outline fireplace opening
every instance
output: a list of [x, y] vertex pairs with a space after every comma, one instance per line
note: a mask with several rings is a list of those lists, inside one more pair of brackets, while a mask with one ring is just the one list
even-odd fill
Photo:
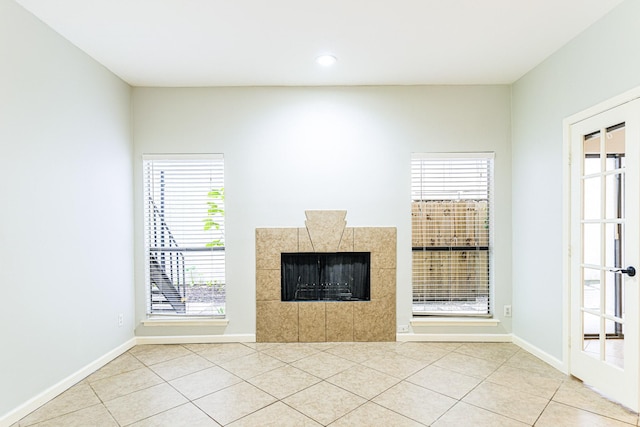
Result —
[[370, 252], [339, 252], [337, 253], [281, 253], [281, 301], [370, 301]]

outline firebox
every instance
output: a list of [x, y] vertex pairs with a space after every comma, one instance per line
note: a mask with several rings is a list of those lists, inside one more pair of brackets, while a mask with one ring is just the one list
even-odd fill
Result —
[[281, 253], [281, 301], [370, 301], [370, 252], [338, 252], [336, 253]]

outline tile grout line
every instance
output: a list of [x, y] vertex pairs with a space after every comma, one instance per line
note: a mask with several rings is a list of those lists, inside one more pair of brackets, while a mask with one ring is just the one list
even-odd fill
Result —
[[[450, 397], [437, 392], [433, 390], [428, 389], [417, 384], [412, 383], [406, 380], [420, 371], [430, 366], [438, 360], [439, 360], [454, 351], [453, 350], [449, 351], [439, 358], [426, 364], [424, 367], [415, 372], [414, 372], [403, 378], [394, 377], [385, 372], [363, 364], [363, 363], [372, 358], [366, 360], [363, 362], [354, 362], [358, 365], [365, 368], [372, 369], [378, 372], [392, 377], [398, 381], [376, 395], [369, 399], [360, 396], [353, 392], [331, 383], [329, 383], [348, 392], [364, 398], [365, 402], [333, 421], [330, 424], [334, 423], [340, 419], [345, 417], [368, 403], [373, 404], [400, 416], [411, 420], [424, 426], [425, 424], [393, 409], [380, 405], [372, 400], [405, 381], [411, 384], [442, 395], [446, 397]], [[403, 355], [399, 355], [412, 360], [418, 360]], [[393, 353], [398, 354], [395, 350]], [[403, 343], [399, 345], [405, 344]]]
[[[344, 414], [328, 423], [327, 425], [335, 423], [339, 420], [357, 411], [369, 403], [421, 424], [423, 423], [413, 418], [374, 402], [375, 399], [399, 384], [407, 383], [455, 400], [453, 404], [432, 422], [436, 422], [446, 416], [450, 411], [461, 403], [467, 404], [508, 419], [520, 422], [522, 421], [473, 404], [462, 401], [480, 386], [489, 384], [521, 392], [525, 394], [541, 398], [541, 396], [490, 380], [490, 377], [504, 367], [509, 367], [520, 371], [528, 377], [532, 376], [549, 379], [553, 378], [533, 369], [534, 365], [523, 367], [508, 364], [520, 354], [530, 354], [521, 349], [517, 350], [500, 362], [485, 376], [476, 378], [480, 381], [458, 399], [408, 380], [414, 375], [431, 366], [448, 371], [451, 369], [436, 365], [437, 362], [453, 354], [459, 355], [487, 362], [495, 361], [488, 353], [484, 358], [465, 353], [472, 347], [462, 348], [467, 344], [471, 345], [475, 343], [460, 343], [457, 347], [451, 348], [435, 347], [446, 351], [441, 355], [430, 361], [421, 360], [399, 352], [407, 343], [394, 343], [397, 345], [383, 346], [374, 350], [371, 355], [364, 360], [356, 361], [343, 356], [351, 351], [357, 351], [357, 345], [351, 350], [345, 351], [340, 355], [330, 351], [339, 348], [341, 343], [335, 343], [329, 346], [317, 346], [301, 344], [314, 352], [292, 359], [281, 354], [288, 362], [265, 352], [274, 346], [261, 349], [240, 343], [253, 353], [230, 357], [221, 362], [216, 362], [200, 354], [207, 349], [202, 349], [200, 353], [181, 344], [175, 345], [188, 351], [187, 355], [175, 356], [153, 363], [146, 363], [141, 360], [145, 358], [139, 351], [140, 357], [129, 351], [123, 353], [129, 355], [160, 380], [158, 384], [149, 385], [106, 401], [102, 399], [93, 386], [97, 382], [135, 371], [137, 368], [115, 373], [91, 382], [87, 379], [94, 373], [75, 383], [72, 387], [85, 383], [97, 399], [97, 403], [39, 421], [35, 424], [71, 415], [99, 405], [109, 414], [110, 419], [118, 425], [123, 427], [107, 407], [107, 403], [112, 400], [155, 387], [164, 383], [186, 400], [185, 402], [133, 422], [128, 425], [137, 423], [159, 415], [185, 405], [191, 404], [207, 417], [217, 423], [219, 422], [197, 405], [194, 401], [244, 383], [259, 390], [274, 399], [274, 401], [226, 424], [232, 423], [254, 414], [276, 404], [280, 403], [299, 414], [324, 426], [322, 421], [317, 420], [284, 402], [287, 398], [317, 385], [322, 384], [333, 386], [365, 400]], [[318, 382], [304, 387], [280, 399], [262, 388], [251, 383], [252, 379], [283, 367], [297, 369], [315, 378]], [[232, 384], [192, 400], [169, 382], [215, 367], [239, 379], [238, 383]], [[380, 373], [394, 378], [395, 384], [386, 387], [370, 399], [341, 386], [328, 380], [355, 367], [370, 369]], [[263, 355], [276, 359], [284, 365], [244, 378], [218, 364], [237, 361], [253, 355]], [[213, 365], [206, 368], [200, 368], [167, 381], [154, 370], [154, 366], [167, 362], [171, 362], [191, 355], [195, 355], [209, 361]], [[324, 354], [353, 364], [325, 378], [293, 365], [303, 360]], [[373, 366], [364, 365], [370, 360], [387, 357], [384, 355], [392, 355], [409, 360], [420, 362], [421, 368], [401, 377], [390, 374]], [[587, 409], [554, 400], [563, 386], [569, 386], [569, 377], [559, 379], [560, 384], [555, 388], [550, 398], [543, 397], [547, 402], [536, 418], [532, 425], [537, 424], [553, 402], [569, 408], [590, 413], [597, 416], [616, 421], [628, 425], [633, 425], [612, 416], [597, 412], [591, 407]], [[224, 347], [226, 343], [217, 343], [213, 346]], [[398, 365], [401, 373], [407, 365]], [[361, 348], [369, 354], [369, 350], [366, 345]], [[451, 371], [474, 378], [474, 376], [455, 371]], [[637, 425], [639, 415], [634, 413]], [[158, 348], [166, 348], [166, 345], [158, 345]], [[19, 421], [14, 425], [23, 426]]]
[[[399, 381], [388, 387], [376, 395], [369, 399], [363, 397], [356, 394], [349, 390], [343, 388], [337, 385], [329, 383], [344, 390], [348, 392], [364, 398], [365, 402], [359, 405], [355, 408], [333, 421], [330, 424], [334, 423], [340, 419], [345, 417], [368, 403], [376, 405], [384, 409], [392, 412], [423, 425], [425, 425], [418, 421], [389, 408], [387, 408], [373, 401], [377, 397], [394, 387], [406, 380], [411, 374], [403, 379], [399, 379], [390, 375], [389, 374], [363, 364], [365, 362], [354, 362], [358, 365], [365, 368], [372, 369], [383, 374], [388, 375]], [[428, 363], [425, 367], [430, 365]]]
[[105, 403], [105, 402], [98, 394], [91, 383], [87, 381], [87, 385], [89, 386], [96, 397], [100, 402], [101, 406], [102, 405], [109, 415], [118, 426], [120, 426], [120, 424], [116, 419], [112, 412], [109, 409]]
[[[131, 354], [131, 356], [137, 359], [143, 366], [151, 371], [162, 380], [162, 383], [152, 385], [122, 396], [129, 395], [139, 391], [148, 389], [163, 383], [167, 385], [187, 400], [187, 402], [179, 405], [168, 408], [155, 414], [150, 415], [147, 417], [140, 419], [126, 425], [131, 425], [136, 423], [153, 417], [187, 404], [187, 403], [192, 404], [215, 422], [218, 423], [190, 399], [173, 386], [169, 381], [159, 375], [153, 370], [152, 366], [162, 363], [173, 361], [186, 356], [179, 356], [158, 362], [154, 364], [148, 364], [138, 358], [135, 354]], [[194, 351], [180, 344], [178, 345], [191, 353], [202, 357]], [[126, 427], [121, 425], [109, 411], [110, 414], [120, 427]], [[217, 366], [215, 362], [213, 366]], [[203, 371], [200, 370], [196, 372]]]
[[[496, 372], [503, 366], [508, 366], [507, 362], [517, 355], [516, 354], [520, 351], [516, 351], [510, 356], [505, 360], [498, 365], [492, 372], [485, 377], [476, 385], [472, 388], [463, 396], [458, 400], [458, 403], [463, 403], [472, 406], [499, 416], [513, 420], [520, 423], [527, 424], [524, 422], [504, 414], [501, 414], [492, 410], [485, 408], [462, 400], [483, 384], [488, 382], [489, 383], [503, 386], [499, 384], [493, 383], [490, 381], [488, 381], [489, 377]], [[541, 416], [544, 411], [543, 409], [538, 416], [535, 421]], [[442, 417], [457, 404], [454, 405], [446, 412], [440, 417]], [[482, 360], [487, 360], [482, 358], [474, 357], [476, 358]], [[548, 400], [545, 409], [546, 409], [550, 400]], [[475, 357], [469, 355], [466, 356]], [[457, 353], [460, 354], [465, 354], [463, 353]]]
[[[459, 398], [455, 399], [456, 403], [439, 416], [434, 422], [434, 423], [442, 418], [450, 411], [460, 403], [469, 404], [469, 403], [463, 401], [463, 399], [479, 386], [484, 383], [490, 374], [489, 374], [467, 392]], [[456, 352], [463, 345], [461, 345], [440, 358], [427, 366], [430, 366], [437, 361], [442, 359], [448, 355], [455, 352], [455, 353], [476, 358], [477, 359], [484, 360], [486, 359], [477, 358], [473, 356], [468, 355], [464, 353]], [[506, 361], [495, 369], [492, 373], [497, 371]], [[456, 372], [456, 371], [452, 371], [446, 368], [438, 367], [452, 372]], [[467, 375], [466, 373], [461, 375]], [[481, 408], [479, 408], [485, 410], [487, 409]], [[450, 395], [446, 397], [451, 397]], [[458, 372], [457, 372], [457, 373], [462, 374]], [[474, 406], [476, 405], [471, 405]], [[493, 411], [488, 411], [491, 412]], [[500, 415], [502, 414], [497, 414]]]
[[549, 407], [555, 396], [566, 380], [564, 378], [549, 399], [545, 407], [536, 419], [532, 426], [536, 425], [542, 416]]

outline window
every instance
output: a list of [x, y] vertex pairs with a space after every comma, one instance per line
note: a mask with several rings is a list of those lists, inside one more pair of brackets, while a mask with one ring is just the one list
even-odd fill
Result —
[[413, 154], [411, 163], [412, 231], [412, 267], [413, 311], [415, 315], [468, 315], [487, 316], [491, 314], [490, 288], [491, 276], [491, 237], [493, 154]]
[[210, 316], [225, 314], [225, 266], [224, 225], [224, 161], [221, 155], [147, 155], [143, 157], [144, 181], [147, 311], [149, 315]]

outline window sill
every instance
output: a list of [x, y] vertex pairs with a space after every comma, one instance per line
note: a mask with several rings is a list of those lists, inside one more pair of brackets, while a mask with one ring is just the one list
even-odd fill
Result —
[[158, 327], [175, 326], [198, 326], [221, 327], [226, 327], [229, 322], [227, 318], [201, 318], [169, 317], [171, 318], [163, 317], [156, 317], [143, 320], [142, 323], [144, 326], [153, 327], [160, 326]]
[[434, 327], [451, 326], [474, 327], [493, 327], [498, 326], [500, 320], [496, 318], [477, 318], [455, 317], [429, 317], [427, 318], [413, 318], [410, 322], [413, 329]]

